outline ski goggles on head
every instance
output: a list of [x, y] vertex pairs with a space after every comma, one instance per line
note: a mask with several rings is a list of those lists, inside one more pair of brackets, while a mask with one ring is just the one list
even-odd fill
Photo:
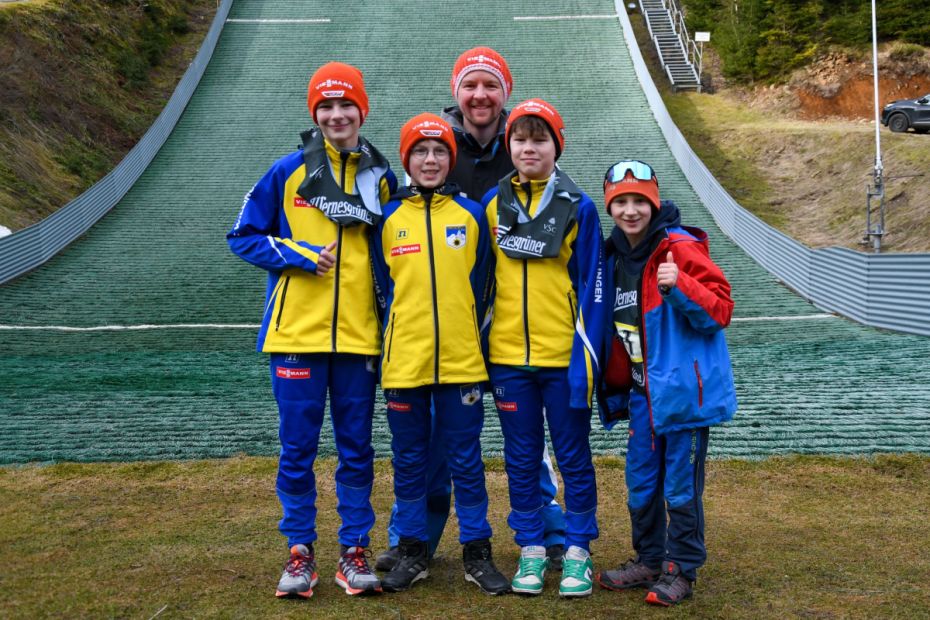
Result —
[[639, 160], [621, 160], [610, 167], [605, 174], [604, 183], [618, 183], [624, 180], [628, 173], [633, 175], [634, 179], [647, 182], [652, 181], [657, 182], [656, 176], [651, 166]]

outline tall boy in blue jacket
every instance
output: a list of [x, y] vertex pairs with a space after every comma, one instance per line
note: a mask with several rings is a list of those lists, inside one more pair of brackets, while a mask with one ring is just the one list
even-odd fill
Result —
[[679, 211], [672, 201], [659, 201], [658, 181], [651, 167], [637, 160], [616, 162], [608, 171], [604, 180], [605, 204], [616, 225], [607, 244], [608, 289], [614, 296], [612, 319], [605, 350], [609, 352], [598, 395], [602, 420], [608, 429], [621, 419], [629, 418], [626, 478], [635, 558], [596, 576], [600, 585], [607, 589], [649, 588], [645, 602], [667, 607], [691, 596], [698, 568], [706, 561], [702, 499], [709, 427], [730, 420], [737, 409], [732, 371], [723, 329], [729, 324], [734, 306], [726, 277], [709, 256], [706, 232], [681, 225]]

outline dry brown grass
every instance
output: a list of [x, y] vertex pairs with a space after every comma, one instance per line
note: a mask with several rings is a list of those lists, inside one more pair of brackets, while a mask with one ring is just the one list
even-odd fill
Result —
[[[671, 612], [646, 608], [640, 592], [618, 593], [597, 590], [592, 598], [578, 601], [557, 600], [557, 574], [549, 575], [546, 593], [539, 598], [487, 597], [463, 582], [454, 520], [449, 525], [430, 578], [407, 593], [359, 600], [348, 598], [331, 583], [337, 550], [333, 540], [338, 527], [333, 504], [332, 459], [319, 463], [320, 507], [318, 553], [322, 581], [310, 602], [277, 601], [271, 593], [286, 551], [275, 527], [279, 509], [273, 492], [275, 460], [264, 458], [238, 458], [217, 461], [35, 466], [0, 470], [0, 616], [14, 618], [61, 617], [150, 617], [163, 608], [159, 618], [238, 617], [498, 618], [602, 618], [623, 616], [759, 618], [806, 617], [826, 618], [925, 617], [930, 613], [930, 567], [925, 550], [930, 540], [930, 523], [923, 517], [930, 502], [930, 457], [885, 456], [873, 458], [777, 458], [761, 461], [710, 461], [706, 496], [708, 563], [701, 572], [694, 599]], [[601, 537], [592, 547], [597, 568], [613, 566], [630, 555], [622, 463], [616, 459], [597, 460]], [[489, 461], [488, 480], [498, 563], [509, 575], [518, 555], [506, 526], [506, 480], [499, 461]], [[374, 502], [380, 520], [373, 533], [376, 550], [385, 547], [384, 521], [391, 502], [390, 463], [379, 461]]]

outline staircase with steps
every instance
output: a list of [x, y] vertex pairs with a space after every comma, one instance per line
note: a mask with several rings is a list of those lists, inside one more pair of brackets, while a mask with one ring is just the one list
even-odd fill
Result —
[[700, 52], [694, 42], [690, 38], [684, 23], [683, 15], [676, 0], [639, 0], [641, 10], [646, 19], [647, 26], [659, 56], [663, 68], [674, 90], [691, 89], [701, 90], [700, 76], [695, 65], [700, 56]]

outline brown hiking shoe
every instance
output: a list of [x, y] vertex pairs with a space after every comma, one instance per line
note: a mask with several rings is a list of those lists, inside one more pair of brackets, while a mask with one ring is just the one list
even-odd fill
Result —
[[680, 567], [674, 562], [668, 561], [663, 563], [663, 571], [658, 581], [652, 586], [645, 599], [647, 603], [664, 606], [675, 605], [692, 596], [693, 587], [691, 582], [681, 574]]
[[638, 556], [634, 559], [629, 559], [617, 569], [603, 571], [597, 574], [596, 580], [602, 588], [616, 591], [640, 587], [649, 588], [657, 581], [662, 571], [657, 568], [650, 568], [640, 561]]

